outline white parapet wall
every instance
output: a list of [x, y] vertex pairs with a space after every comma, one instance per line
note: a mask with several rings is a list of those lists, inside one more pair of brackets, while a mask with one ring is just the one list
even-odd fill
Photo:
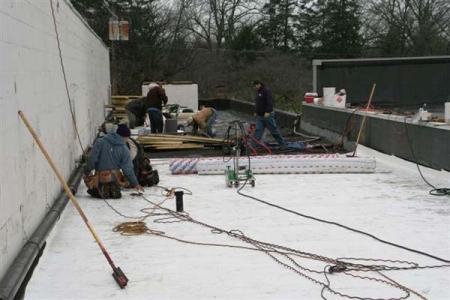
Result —
[[[26, 241], [33, 233], [46, 214], [61, 191], [61, 185], [18, 114], [21, 109], [34, 128], [62, 176], [67, 180], [77, 166], [75, 159], [81, 157], [82, 151], [75, 133], [70, 108], [71, 104], [82, 143], [85, 148], [91, 144], [98, 128], [104, 120], [104, 105], [108, 102], [110, 86], [109, 63], [109, 51], [98, 36], [92, 31], [68, 0], [53, 0], [54, 14], [52, 12], [50, 0], [44, 1], [32, 1], [0, 0], [0, 55], [1, 59], [0, 98], [1, 125], [0, 129], [1, 149], [0, 163], [1, 167], [0, 194], [0, 278], [1, 280]], [[53, 15], [56, 21], [70, 101], [67, 94], [60, 58]]]

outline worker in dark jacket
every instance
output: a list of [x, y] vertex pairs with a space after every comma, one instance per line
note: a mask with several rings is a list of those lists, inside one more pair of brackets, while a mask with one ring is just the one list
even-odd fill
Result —
[[126, 111], [129, 121], [129, 129], [133, 129], [137, 126], [141, 126], [144, 124], [146, 111], [144, 108], [144, 102], [146, 98], [142, 97], [143, 98], [134, 99], [128, 102], [128, 103], [125, 107]]
[[130, 138], [126, 143], [129, 149], [134, 168], [134, 172], [138, 181], [141, 186], [151, 186], [159, 184], [159, 175], [157, 170], [153, 170], [151, 163], [149, 158], [145, 155], [143, 147], [134, 139]]
[[263, 83], [260, 80], [256, 79], [252, 81], [252, 87], [256, 90], [255, 103], [255, 111], [254, 115], [257, 117], [256, 124], [256, 129], [253, 136], [257, 141], [261, 141], [265, 128], [269, 130], [273, 137], [278, 143], [280, 145], [280, 149], [284, 149], [285, 145], [285, 142], [276, 124], [275, 118], [274, 105], [274, 99], [271, 90]]
[[162, 83], [149, 83], [149, 90], [147, 94], [147, 98], [144, 101], [144, 111], [148, 112], [150, 121], [151, 129], [151, 133], [162, 133], [164, 126], [162, 110], [162, 106], [167, 104], [168, 100], [165, 91], [162, 87]]
[[[121, 198], [120, 187], [126, 187], [130, 186], [135, 188], [138, 192], [143, 192], [143, 188], [139, 184], [135, 175], [129, 149], [127, 148], [126, 143], [131, 135], [128, 127], [124, 124], [120, 124], [116, 132], [107, 133], [104, 137], [97, 139], [90, 153], [83, 178], [88, 188], [88, 193], [93, 197], [106, 199], [110, 198], [115, 199]], [[95, 174], [91, 174], [95, 169]], [[121, 170], [125, 176], [126, 178], [122, 175]]]

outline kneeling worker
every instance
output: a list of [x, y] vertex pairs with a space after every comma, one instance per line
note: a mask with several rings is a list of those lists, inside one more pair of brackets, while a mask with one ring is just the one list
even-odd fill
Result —
[[214, 137], [215, 135], [212, 129], [212, 127], [218, 115], [216, 110], [214, 108], [206, 107], [202, 105], [199, 111], [191, 117], [188, 118], [187, 122], [189, 126], [193, 125], [193, 132], [197, 132], [199, 128], [201, 130], [206, 133], [209, 137]]
[[[96, 140], [89, 156], [88, 163], [85, 168], [85, 173], [83, 178], [88, 188], [88, 192], [92, 197], [109, 199], [107, 198], [117, 199], [121, 197], [120, 187], [127, 187], [131, 185], [139, 192], [143, 192], [143, 188], [139, 184], [133, 170], [133, 164], [131, 159], [130, 152], [126, 144], [131, 134], [129, 128], [124, 124], [120, 124], [116, 132], [112, 132], [107, 134], [103, 137]], [[95, 175], [90, 175], [92, 170], [95, 170]], [[126, 177], [122, 176], [121, 169]]]

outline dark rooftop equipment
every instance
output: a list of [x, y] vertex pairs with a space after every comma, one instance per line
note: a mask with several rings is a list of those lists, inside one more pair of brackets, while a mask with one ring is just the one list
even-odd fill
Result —
[[372, 84], [377, 83], [377, 89], [372, 103], [377, 107], [412, 108], [421, 107], [425, 102], [429, 106], [442, 106], [448, 100], [450, 93], [450, 56], [436, 56], [430, 57], [387, 58], [357, 59], [313, 60], [313, 90], [321, 95], [324, 87], [335, 87], [339, 90], [343, 88], [348, 92], [347, 102], [354, 103], [366, 103]]

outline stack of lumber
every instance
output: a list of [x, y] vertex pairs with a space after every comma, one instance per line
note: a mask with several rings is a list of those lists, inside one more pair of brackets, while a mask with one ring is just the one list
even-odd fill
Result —
[[128, 96], [112, 96], [111, 99], [111, 103], [113, 106], [120, 107], [125, 107], [127, 103], [131, 100]]
[[105, 105], [105, 108], [113, 110], [112, 111], [114, 119], [115, 118], [121, 119], [123, 118], [127, 118], [126, 110], [125, 107], [119, 106], [109, 105]]
[[125, 96], [119, 95], [121, 96], [112, 96], [111, 99], [111, 104], [109, 105], [105, 105], [105, 108], [110, 109], [111, 109], [113, 113], [113, 117], [120, 119], [127, 118], [127, 113], [126, 115], [125, 107], [128, 103], [130, 101], [141, 97], [143, 96], [136, 96], [128, 95], [130, 96], [124, 95]]
[[218, 146], [222, 145], [223, 141], [222, 139], [217, 139], [190, 135], [168, 134], [151, 134], [153, 135], [139, 136], [137, 140], [144, 148], [158, 150], [165, 150], [188, 149], [193, 149]]

